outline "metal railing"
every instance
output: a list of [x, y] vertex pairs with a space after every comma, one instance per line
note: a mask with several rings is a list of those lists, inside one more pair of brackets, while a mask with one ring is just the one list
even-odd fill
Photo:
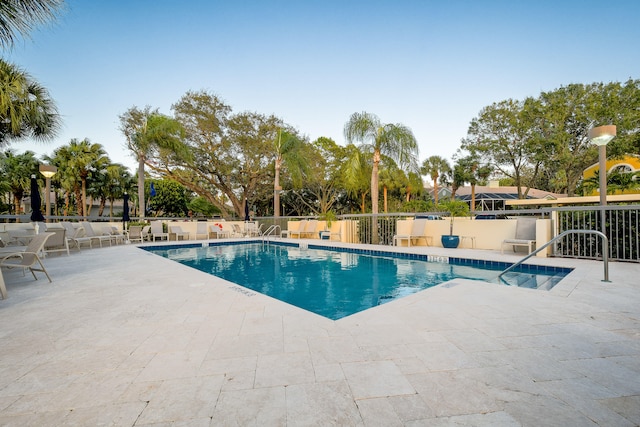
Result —
[[[601, 259], [605, 250], [610, 259], [626, 261], [640, 262], [640, 205], [609, 205], [605, 207], [598, 206], [582, 207], [568, 207], [554, 208], [557, 214], [557, 233], [560, 234], [567, 230], [578, 229], [600, 231], [608, 237], [608, 245], [605, 249], [599, 244], [596, 236], [567, 236], [558, 242], [554, 256], [590, 259]], [[602, 230], [600, 216], [603, 208], [605, 212], [605, 230]]]
[[591, 230], [567, 230], [552, 239], [526, 256], [503, 271], [498, 276], [499, 279], [508, 284], [502, 277], [506, 273], [513, 270], [519, 266], [525, 261], [544, 249], [560, 240], [560, 239], [572, 234], [594, 234], [600, 236], [602, 239], [603, 254], [604, 274], [603, 282], [609, 282], [608, 265], [608, 256], [607, 252], [604, 248], [608, 247], [608, 240], [609, 240], [605, 234], [599, 231]]

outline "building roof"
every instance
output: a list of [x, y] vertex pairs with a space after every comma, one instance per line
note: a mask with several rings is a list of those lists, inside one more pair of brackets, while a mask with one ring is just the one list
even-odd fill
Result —
[[[475, 196], [476, 200], [487, 199], [496, 199], [509, 200], [518, 199], [518, 190], [516, 186], [475, 186]], [[527, 194], [527, 199], [556, 199], [566, 197], [566, 194], [559, 194], [532, 188], [530, 188]], [[456, 194], [460, 199], [467, 200], [471, 198], [471, 187], [468, 186], [458, 188]]]

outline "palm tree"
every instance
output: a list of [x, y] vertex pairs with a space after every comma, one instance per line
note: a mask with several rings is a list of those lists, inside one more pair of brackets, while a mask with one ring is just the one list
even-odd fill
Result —
[[25, 193], [30, 187], [30, 178], [38, 169], [39, 162], [36, 158], [34, 153], [30, 151], [20, 154], [15, 154], [10, 150], [8, 150], [0, 157], [2, 165], [1, 170], [5, 177], [7, 186], [13, 195], [14, 211], [17, 216], [21, 213], [21, 202]]
[[354, 113], [346, 124], [344, 130], [345, 137], [348, 143], [359, 140], [362, 148], [371, 153], [373, 166], [371, 174], [371, 184], [370, 189], [371, 193], [372, 211], [374, 215], [378, 213], [378, 175], [381, 156], [387, 156], [397, 162], [399, 167], [414, 166], [416, 162], [418, 151], [417, 141], [410, 128], [400, 124], [382, 124], [377, 116], [365, 112], [361, 113]]
[[115, 200], [123, 198], [124, 194], [128, 192], [132, 185], [132, 177], [128, 169], [124, 166], [118, 163], [107, 165], [106, 171], [106, 175], [108, 182], [104, 193], [110, 204], [109, 215], [111, 219], [113, 216], [113, 203]]
[[151, 157], [154, 151], [165, 148], [179, 152], [185, 148], [180, 142], [183, 135], [183, 129], [179, 122], [167, 116], [160, 114], [157, 109], [153, 110], [148, 106], [141, 110], [134, 106], [120, 116], [121, 130], [127, 139], [126, 146], [135, 156], [138, 161], [138, 200], [140, 221], [144, 219], [145, 212], [144, 195], [145, 164]]
[[434, 202], [437, 206], [438, 202], [438, 182], [441, 178], [447, 174], [451, 173], [451, 167], [447, 161], [447, 160], [439, 156], [435, 155], [424, 160], [421, 169], [421, 173], [424, 175], [429, 175], [433, 181], [434, 189]]
[[48, 140], [55, 136], [60, 126], [60, 119], [55, 104], [49, 95], [47, 90], [34, 80], [26, 72], [0, 58], [0, 148], [13, 140], [28, 138], [33, 138], [37, 140]]
[[423, 192], [424, 188], [423, 182], [421, 177], [418, 173], [414, 172], [408, 172], [407, 179], [405, 183], [406, 203], [410, 201], [412, 196], [419, 196]]
[[282, 188], [280, 185], [280, 174], [283, 163], [289, 166], [289, 170], [293, 181], [300, 183], [304, 172], [308, 167], [307, 159], [301, 155], [302, 149], [304, 142], [291, 132], [279, 130], [277, 138], [274, 140], [275, 158], [274, 195], [274, 217], [280, 217], [280, 192]]
[[64, 0], [4, 0], [0, 2], [0, 47], [7, 48], [12, 47], [18, 35], [25, 36], [39, 24], [44, 24], [55, 19], [58, 12], [64, 7]]
[[360, 198], [360, 205], [361, 213], [365, 213], [366, 201], [366, 195], [370, 190], [371, 164], [367, 161], [366, 154], [358, 147], [353, 144], [349, 144], [345, 149], [347, 156], [347, 160], [343, 165], [340, 175], [344, 176], [345, 189], [349, 194]]

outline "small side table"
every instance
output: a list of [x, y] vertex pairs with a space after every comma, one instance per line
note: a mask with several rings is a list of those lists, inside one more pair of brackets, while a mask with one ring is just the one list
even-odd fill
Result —
[[319, 234], [320, 240], [330, 240], [331, 232], [329, 231], [320, 231]]

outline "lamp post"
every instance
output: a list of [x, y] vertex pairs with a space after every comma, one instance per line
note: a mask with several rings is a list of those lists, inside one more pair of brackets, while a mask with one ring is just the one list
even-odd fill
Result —
[[42, 175], [45, 176], [46, 181], [45, 196], [45, 208], [46, 222], [49, 222], [50, 210], [50, 196], [51, 178], [55, 175], [57, 171], [57, 167], [52, 165], [41, 164], [39, 166], [39, 170]]
[[[606, 158], [606, 146], [616, 135], [616, 125], [606, 125], [593, 128], [589, 130], [588, 135], [589, 140], [599, 148], [599, 185], [601, 214], [601, 232], [606, 233], [606, 213], [604, 208], [607, 204], [607, 181]], [[608, 248], [603, 248], [603, 250], [608, 250]]]

